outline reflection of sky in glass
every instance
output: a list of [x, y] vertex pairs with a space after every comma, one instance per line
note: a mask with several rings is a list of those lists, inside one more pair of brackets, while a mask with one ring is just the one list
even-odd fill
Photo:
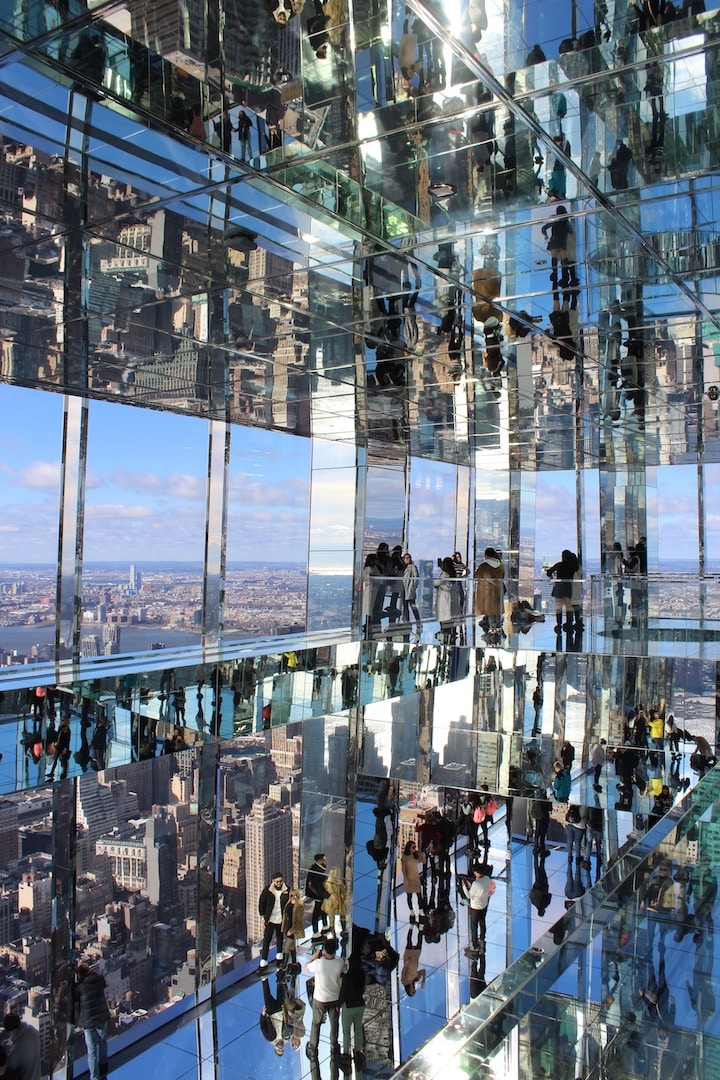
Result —
[[63, 400], [60, 395], [42, 394], [22, 388], [4, 385], [0, 388], [3, 422], [0, 432], [0, 473], [3, 481], [0, 485], [0, 563], [51, 562], [57, 557], [57, 540]]

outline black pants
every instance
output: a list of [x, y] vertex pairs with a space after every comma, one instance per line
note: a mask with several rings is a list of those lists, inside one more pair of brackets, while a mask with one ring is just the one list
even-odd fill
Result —
[[261, 959], [267, 960], [269, 949], [273, 935], [275, 933], [277, 954], [282, 955], [283, 942], [280, 923], [274, 923], [270, 921], [266, 921], [265, 926], [261, 951]]

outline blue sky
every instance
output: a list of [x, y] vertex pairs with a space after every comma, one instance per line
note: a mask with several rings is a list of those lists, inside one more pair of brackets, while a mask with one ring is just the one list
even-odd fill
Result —
[[[206, 504], [207, 423], [196, 418], [95, 401], [90, 404], [86, 506], [85, 556], [90, 561], [202, 561]], [[3, 385], [0, 439], [0, 563], [56, 561], [63, 396]], [[294, 561], [307, 550], [309, 524], [311, 441], [255, 428], [234, 427], [232, 438], [227, 556], [229, 561], [261, 560]], [[323, 478], [312, 503], [314, 547], [340, 553], [338, 566], [351, 567], [355, 469], [352, 447], [329, 446], [322, 452]], [[432, 557], [451, 549], [455, 492], [454, 467], [440, 463], [414, 462], [411, 539], [417, 557]], [[697, 474], [694, 465], [657, 468], [660, 569], [672, 570], [675, 560], [697, 557]], [[536, 555], [555, 555], [565, 546], [574, 547], [576, 498], [573, 472], [548, 472], [537, 474]], [[403, 505], [400, 476], [389, 470], [387, 484], [375, 479], [369, 517], [401, 524]], [[720, 559], [720, 466], [707, 466], [706, 501], [709, 559]], [[585, 558], [597, 557], [597, 483], [589, 475], [586, 513], [591, 524]]]

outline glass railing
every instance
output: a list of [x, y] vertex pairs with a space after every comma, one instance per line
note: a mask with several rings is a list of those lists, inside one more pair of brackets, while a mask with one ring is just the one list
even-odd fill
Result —
[[669, 1065], [690, 1048], [707, 1036], [707, 1060], [716, 1060], [717, 1036], [707, 1028], [706, 996], [711, 986], [713, 962], [713, 912], [717, 887], [712, 846], [720, 804], [720, 770], [715, 769], [672, 811], [639, 840], [631, 844], [596, 885], [568, 908], [566, 915], [400, 1069], [398, 1076], [431, 1078], [450, 1075], [487, 1076], [512, 1075], [522, 1080], [544, 1075], [542, 1061], [555, 1063], [555, 1075], [633, 1077], [641, 1075], [711, 1076], [702, 1065], [674, 1073]]

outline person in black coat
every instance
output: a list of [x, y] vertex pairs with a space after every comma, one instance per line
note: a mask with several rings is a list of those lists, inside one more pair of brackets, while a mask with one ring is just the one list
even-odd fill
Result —
[[263, 889], [258, 902], [258, 912], [265, 922], [265, 926], [261, 950], [260, 969], [267, 967], [267, 958], [273, 934], [275, 934], [277, 954], [282, 957], [283, 942], [282, 935], [282, 915], [289, 896], [288, 886], [284, 883], [282, 873], [276, 871], [272, 876], [271, 883]]
[[87, 1061], [90, 1080], [99, 1080], [101, 1066], [105, 1065], [107, 1058], [107, 1026], [110, 1015], [105, 996], [105, 982], [102, 975], [90, 969], [88, 963], [82, 962], [77, 965], [74, 993], [74, 1013], [76, 1026], [83, 1030], [87, 1052]]
[[325, 882], [327, 878], [326, 859], [325, 853], [320, 852], [315, 854], [313, 863], [309, 869], [307, 875], [305, 889], [306, 896], [314, 902], [312, 917], [312, 928], [314, 936], [318, 933], [321, 926], [326, 927], [329, 923], [329, 918], [323, 910], [322, 905], [328, 894], [325, 888]]

